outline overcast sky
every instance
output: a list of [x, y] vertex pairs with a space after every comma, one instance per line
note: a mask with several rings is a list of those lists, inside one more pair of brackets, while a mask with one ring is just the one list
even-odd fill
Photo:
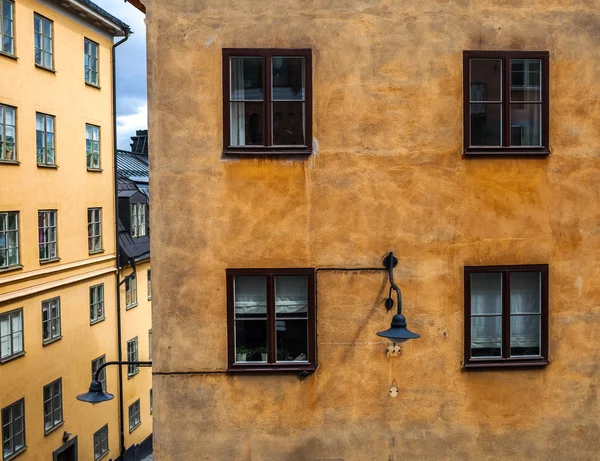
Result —
[[128, 40], [117, 48], [117, 136], [119, 149], [130, 150], [130, 137], [135, 134], [136, 129], [147, 129], [147, 103], [146, 80], [146, 54], [145, 15], [130, 4], [126, 3], [122, 0], [92, 0], [101, 7], [130, 26], [133, 33]]

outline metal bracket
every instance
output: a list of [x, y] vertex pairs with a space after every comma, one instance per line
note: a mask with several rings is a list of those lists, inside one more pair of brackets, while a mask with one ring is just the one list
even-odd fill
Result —
[[386, 269], [389, 268], [390, 257], [392, 257], [392, 267], [396, 267], [398, 263], [398, 257], [397, 259], [394, 255], [393, 257], [393, 253], [390, 253], [383, 258], [383, 265]]

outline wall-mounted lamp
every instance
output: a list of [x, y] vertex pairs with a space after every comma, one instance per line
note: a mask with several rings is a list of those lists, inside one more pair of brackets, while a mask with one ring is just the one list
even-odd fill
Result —
[[409, 330], [408, 331], [406, 319], [402, 313], [402, 299], [400, 289], [395, 283], [393, 277], [393, 269], [398, 263], [398, 259], [394, 256], [393, 252], [389, 252], [383, 261], [384, 266], [387, 268], [389, 276], [390, 286], [389, 292], [385, 304], [389, 312], [394, 306], [394, 302], [392, 298], [392, 289], [396, 292], [397, 298], [398, 312], [394, 315], [390, 328], [384, 331], [378, 332], [376, 335], [387, 338], [394, 343], [402, 343], [410, 339], [415, 339], [421, 336]]
[[89, 388], [89, 391], [85, 393], [77, 395], [78, 400], [94, 404], [105, 402], [113, 399], [114, 395], [104, 391], [102, 384], [99, 380], [100, 372], [106, 367], [112, 365], [136, 365], [146, 367], [152, 367], [152, 361], [111, 361], [100, 365], [96, 371]]

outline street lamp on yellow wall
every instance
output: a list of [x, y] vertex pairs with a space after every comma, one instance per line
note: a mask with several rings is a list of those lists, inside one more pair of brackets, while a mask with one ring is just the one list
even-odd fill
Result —
[[150, 367], [153, 363], [150, 361], [111, 361], [100, 365], [96, 371], [88, 391], [77, 396], [78, 400], [94, 404], [105, 402], [113, 399], [114, 395], [104, 391], [102, 384], [99, 380], [99, 374], [104, 368], [110, 365], [136, 365], [146, 367]]

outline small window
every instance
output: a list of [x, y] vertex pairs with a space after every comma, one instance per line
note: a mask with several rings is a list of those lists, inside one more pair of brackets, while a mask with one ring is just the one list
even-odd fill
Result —
[[464, 114], [465, 154], [549, 154], [549, 125], [548, 121], [549, 83], [549, 53], [543, 52], [464, 51]]
[[140, 416], [140, 401], [139, 399], [129, 406], [129, 433], [133, 432], [141, 423]]
[[150, 389], [149, 394], [150, 410], [150, 414], [154, 413], [153, 412], [153, 391], [154, 390]]
[[97, 252], [102, 250], [102, 224], [101, 220], [102, 214], [102, 208], [88, 208], [88, 249], [89, 253]]
[[[100, 366], [106, 363], [106, 357], [107, 356], [103, 355], [91, 361], [91, 380], [94, 380], [97, 371]], [[106, 391], [106, 368], [103, 368], [99, 374], [98, 381], [102, 383], [103, 390]]]
[[20, 308], [0, 315], [0, 363], [24, 354], [23, 314], [23, 310]]
[[97, 323], [105, 318], [104, 301], [104, 284], [101, 284], [93, 286], [89, 288], [90, 296], [90, 324]]
[[86, 124], [86, 158], [87, 168], [91, 170], [100, 170], [100, 127], [88, 124]]
[[0, 16], [3, 20], [0, 24], [0, 37], [2, 38], [0, 41], [0, 51], [7, 54], [14, 56], [15, 52], [14, 47], [14, 0], [2, 0], [0, 3]]
[[314, 269], [282, 269], [278, 270], [258, 269], [227, 270], [228, 314], [229, 354], [229, 371], [276, 370], [312, 370], [316, 368], [316, 321], [314, 283]]
[[149, 359], [151, 362], [152, 358], [152, 329], [150, 329], [148, 334], [149, 340]]
[[56, 210], [38, 211], [39, 243], [39, 257], [40, 261], [47, 261], [57, 259], [57, 214]]
[[50, 70], [54, 70], [53, 67], [53, 22], [50, 20], [36, 13], [34, 16], [34, 37], [35, 59], [35, 64]]
[[224, 152], [235, 154], [310, 154], [312, 150], [312, 50], [302, 49], [223, 49], [224, 139]]
[[55, 165], [55, 142], [54, 138], [55, 134], [55, 116], [40, 113], [36, 113], [36, 140], [37, 162], [40, 165]]
[[44, 406], [44, 425], [45, 433], [47, 434], [62, 424], [63, 420], [62, 401], [62, 380], [60, 377], [59, 379], [45, 386], [43, 390]]
[[147, 299], [150, 300], [151, 300], [151, 271], [149, 268], [147, 271]]
[[7, 460], [20, 453], [26, 449], [25, 430], [24, 398], [18, 401], [2, 409], [1, 423], [2, 423], [3, 460]]
[[132, 308], [137, 306], [137, 275], [133, 274], [130, 278], [126, 279], [125, 283], [126, 299], [126, 309]]
[[61, 325], [60, 302], [60, 297], [55, 298], [42, 302], [42, 324], [43, 344], [49, 343], [61, 338]]
[[[134, 362], [138, 361], [138, 338], [136, 337], [127, 342], [127, 361], [134, 361]], [[128, 378], [132, 377], [139, 373], [139, 364], [128, 364]]]
[[131, 203], [131, 233], [134, 238], [141, 237], [146, 235], [146, 207], [144, 203]]
[[548, 364], [548, 265], [526, 265], [524, 266], [511, 266], [465, 267], [465, 368], [509, 366], [542, 366]]
[[0, 269], [5, 269], [10, 267], [19, 265], [19, 212], [0, 212]]
[[95, 86], [99, 86], [98, 61], [98, 43], [92, 41], [86, 38], [84, 40], [84, 70], [85, 82]]
[[108, 453], [109, 449], [108, 442], [108, 423], [100, 429], [94, 433], [94, 461], [98, 460]]
[[17, 161], [16, 150], [16, 108], [4, 105], [0, 105], [0, 161]]

